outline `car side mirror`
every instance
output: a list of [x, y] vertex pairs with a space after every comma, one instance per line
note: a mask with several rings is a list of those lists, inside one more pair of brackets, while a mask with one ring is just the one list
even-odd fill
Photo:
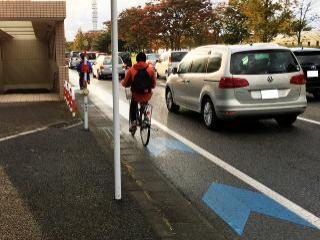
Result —
[[176, 67], [172, 69], [172, 73], [175, 74], [179, 73], [178, 72], [178, 69]]

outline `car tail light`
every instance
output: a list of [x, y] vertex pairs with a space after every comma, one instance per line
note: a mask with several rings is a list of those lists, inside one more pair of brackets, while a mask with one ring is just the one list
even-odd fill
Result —
[[302, 73], [301, 75], [297, 75], [292, 77], [290, 81], [290, 84], [301, 85], [302, 85], [306, 84], [306, 80], [304, 75]]
[[102, 64], [100, 67], [100, 70], [103, 70], [104, 68], [104, 66]]
[[222, 77], [219, 83], [219, 88], [225, 89], [234, 88], [240, 88], [249, 86], [249, 82], [245, 79], [240, 78], [226, 77]]

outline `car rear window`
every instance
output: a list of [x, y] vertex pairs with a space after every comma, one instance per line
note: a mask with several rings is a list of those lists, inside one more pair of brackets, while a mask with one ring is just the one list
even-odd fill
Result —
[[291, 51], [283, 50], [265, 50], [261, 51], [253, 51], [239, 52], [232, 55], [231, 60], [231, 74], [242, 75], [253, 75], [268, 74], [287, 73], [300, 71], [299, 65]]
[[74, 57], [79, 57], [80, 53], [78, 52], [74, 52], [72, 53], [72, 57], [76, 58]]
[[[106, 65], [112, 65], [112, 58], [110, 57], [105, 57], [103, 64]], [[121, 58], [119, 56], [118, 60], [118, 64], [121, 64], [119, 65], [123, 64], [123, 62]]]
[[320, 51], [316, 51], [318, 52], [295, 52], [295, 54], [299, 61], [301, 65], [320, 65]]
[[172, 62], [180, 62], [187, 53], [188, 52], [173, 52], [171, 55], [172, 59]]
[[147, 54], [146, 57], [147, 55], [147, 60], [154, 60], [154, 61], [158, 59], [158, 58], [157, 54]]
[[88, 60], [95, 60], [96, 58], [96, 54], [94, 53], [88, 53], [87, 56]]

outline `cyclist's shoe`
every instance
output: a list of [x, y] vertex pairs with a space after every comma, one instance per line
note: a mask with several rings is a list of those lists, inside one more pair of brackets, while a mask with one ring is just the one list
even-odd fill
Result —
[[130, 124], [129, 131], [132, 135], [133, 134], [136, 132], [137, 128], [137, 121], [134, 121]]

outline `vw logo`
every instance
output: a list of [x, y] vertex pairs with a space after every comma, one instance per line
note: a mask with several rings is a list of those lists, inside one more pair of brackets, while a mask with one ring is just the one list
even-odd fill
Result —
[[271, 76], [270, 75], [267, 79], [268, 82], [271, 83], [274, 81], [273, 77]]
[[314, 64], [312, 67], [311, 65], [311, 70], [316, 70], [316, 66]]

